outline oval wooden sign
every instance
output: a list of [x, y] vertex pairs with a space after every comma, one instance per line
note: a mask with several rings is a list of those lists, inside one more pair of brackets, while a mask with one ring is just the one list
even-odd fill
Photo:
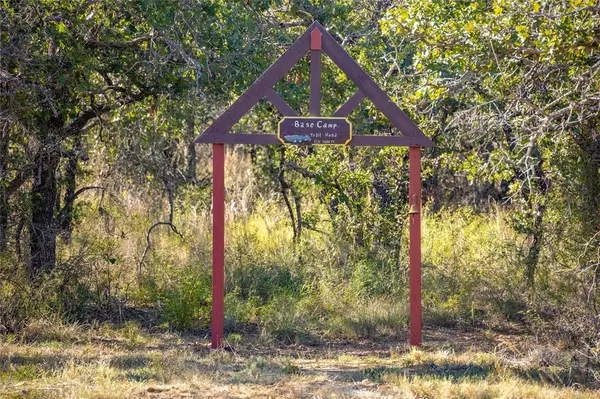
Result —
[[332, 117], [285, 117], [278, 123], [278, 138], [283, 144], [306, 145], [346, 145], [352, 141], [352, 124], [346, 118]]

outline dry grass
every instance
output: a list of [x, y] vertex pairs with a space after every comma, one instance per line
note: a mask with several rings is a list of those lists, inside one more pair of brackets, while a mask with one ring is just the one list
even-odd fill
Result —
[[534, 345], [525, 338], [491, 333], [470, 333], [448, 330], [431, 330], [426, 333], [426, 346], [418, 350], [408, 348], [404, 341], [335, 343], [325, 346], [269, 346], [253, 338], [243, 338], [237, 348], [224, 351], [211, 351], [205, 338], [164, 333], [144, 333], [132, 323], [118, 329], [107, 326], [59, 326], [40, 323], [31, 326], [23, 336], [3, 336], [0, 342], [0, 397], [118, 398], [131, 397], [165, 398], [180, 397], [252, 398], [257, 397], [318, 397], [483, 398], [597, 398], [595, 370], [579, 365], [575, 354], [547, 346]]

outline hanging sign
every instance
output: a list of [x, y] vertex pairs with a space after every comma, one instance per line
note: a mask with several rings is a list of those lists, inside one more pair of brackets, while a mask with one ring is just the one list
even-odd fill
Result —
[[307, 145], [311, 144], [318, 145], [347, 145], [352, 139], [352, 124], [346, 118], [332, 117], [285, 117], [278, 123], [278, 139], [284, 144]]

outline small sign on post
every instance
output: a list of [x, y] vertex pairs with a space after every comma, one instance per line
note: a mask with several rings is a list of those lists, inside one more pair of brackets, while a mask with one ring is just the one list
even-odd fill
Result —
[[278, 131], [277, 138], [284, 144], [307, 145], [348, 145], [352, 139], [352, 123], [345, 118], [335, 117], [285, 117], [278, 123]]

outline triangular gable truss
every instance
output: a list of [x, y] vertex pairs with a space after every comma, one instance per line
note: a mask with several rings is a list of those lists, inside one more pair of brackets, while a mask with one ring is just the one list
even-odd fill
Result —
[[403, 135], [399, 136], [355, 135], [350, 145], [357, 146], [394, 146], [433, 147], [433, 142], [406, 115], [370, 77], [327, 31], [319, 22], [314, 22], [277, 60], [222, 114], [196, 139], [194, 143], [229, 143], [273, 145], [281, 143], [275, 134], [261, 133], [230, 133], [230, 129], [258, 102], [264, 98], [271, 102], [283, 116], [297, 116], [296, 112], [272, 89], [288, 71], [310, 51], [311, 59], [310, 109], [313, 116], [320, 116], [320, 98], [321, 50], [325, 52], [358, 88], [357, 92], [332, 115], [336, 117], [345, 117], [360, 104], [364, 98], [368, 98]]

